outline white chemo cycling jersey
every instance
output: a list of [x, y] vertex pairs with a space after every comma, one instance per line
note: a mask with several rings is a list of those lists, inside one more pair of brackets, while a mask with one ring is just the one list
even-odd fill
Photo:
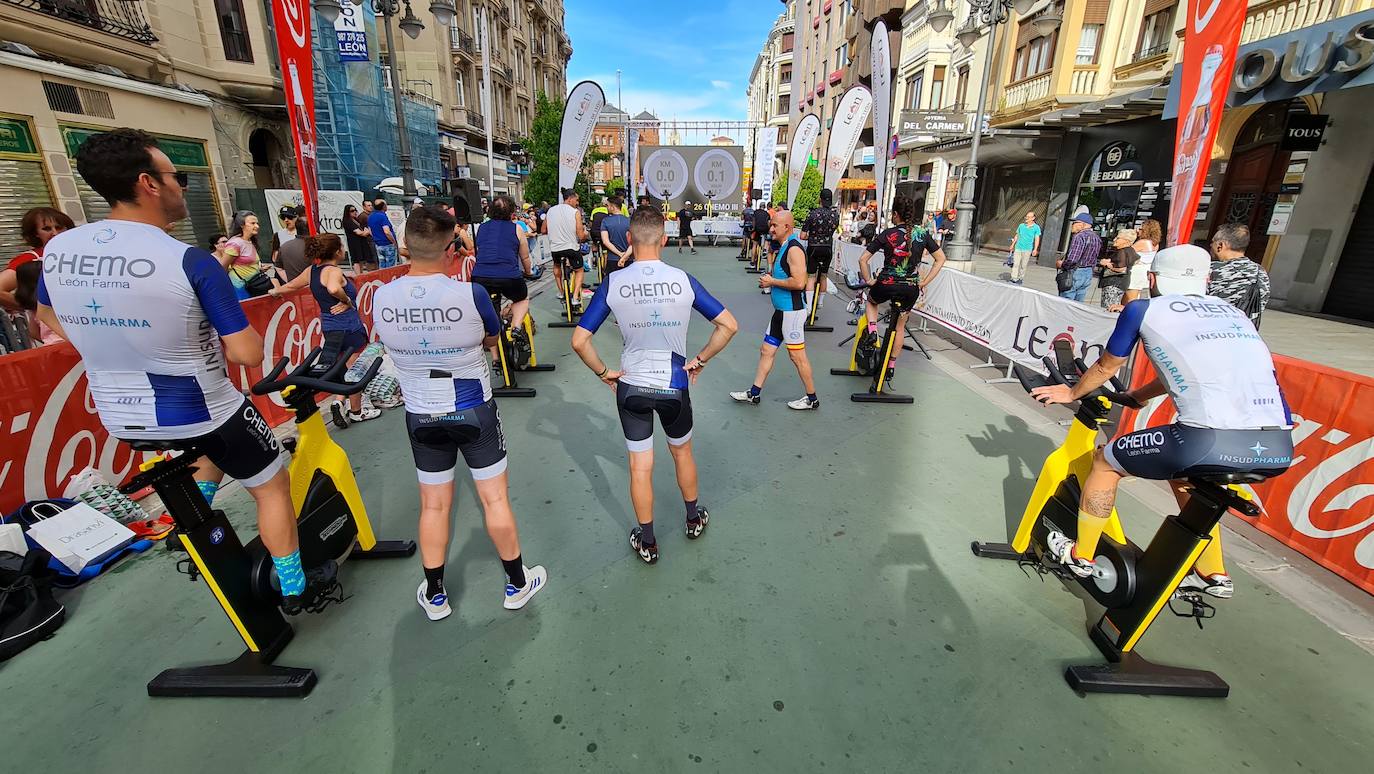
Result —
[[594, 333], [613, 310], [624, 341], [621, 359], [622, 381], [630, 385], [648, 388], [686, 389], [690, 383], [685, 368], [688, 325], [693, 308], [712, 321], [724, 311], [724, 307], [704, 289], [696, 279], [684, 271], [657, 260], [640, 260], [609, 275], [598, 288], [580, 319], [578, 326]]
[[1138, 340], [1142, 342], [1146, 353], [1177, 409], [1179, 422], [1192, 426], [1223, 430], [1292, 427], [1291, 417], [1277, 380], [1272, 355], [1245, 313], [1217, 298], [1187, 295], [1169, 295], [1133, 301], [1125, 307], [1107, 344], [1107, 351], [1118, 357], [1128, 357]]
[[55, 236], [46, 247], [37, 299], [54, 310], [68, 338], [82, 357], [95, 406], [103, 424], [115, 438], [188, 440], [211, 432], [233, 416], [245, 398], [228, 378], [219, 338], [244, 330], [249, 325], [223, 267], [208, 251], [185, 244], [152, 225], [113, 219], [84, 225]]
[[373, 328], [389, 351], [396, 369], [408, 413], [439, 416], [481, 405], [492, 398], [489, 370], [482, 341], [500, 332], [500, 322], [489, 296], [480, 286], [436, 274], [417, 277], [403, 276], [379, 288], [373, 296]]
[[566, 203], [561, 203], [550, 208], [546, 213], [545, 218], [551, 251], [576, 250], [580, 247], [576, 228], [577, 216], [577, 209]]

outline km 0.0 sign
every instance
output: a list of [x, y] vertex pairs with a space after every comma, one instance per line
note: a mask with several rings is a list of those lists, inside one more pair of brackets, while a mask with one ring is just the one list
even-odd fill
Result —
[[[921, 136], [958, 137], [971, 135], [976, 118], [972, 113], [917, 110], [903, 110], [900, 115], [900, 136], [904, 139]], [[985, 117], [983, 129], [985, 134], [988, 129], [988, 122]]]

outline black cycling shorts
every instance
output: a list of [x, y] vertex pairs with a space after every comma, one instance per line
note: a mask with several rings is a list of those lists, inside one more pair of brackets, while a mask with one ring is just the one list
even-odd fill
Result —
[[488, 294], [495, 294], [504, 299], [511, 302], [519, 302], [528, 299], [528, 289], [527, 282], [522, 278], [503, 278], [472, 276], [469, 280], [474, 284], [480, 285]]
[[498, 409], [493, 399], [477, 406], [439, 415], [406, 414], [406, 424], [419, 480], [423, 484], [443, 484], [453, 481], [458, 455], [460, 451], [474, 480], [483, 480], [502, 475], [507, 470], [507, 452]]
[[833, 257], [833, 251], [831, 245], [815, 245], [808, 247], [806, 253], [807, 273], [811, 275], [824, 274], [829, 272]]
[[670, 445], [677, 446], [687, 443], [691, 439], [693, 427], [692, 409], [688, 389], [649, 388], [632, 385], [620, 381], [616, 391], [616, 400], [623, 431], [629, 451], [634, 452], [651, 451], [653, 446], [653, 416], [657, 413]]
[[1147, 429], [1122, 436], [1105, 447], [1104, 458], [1113, 468], [1124, 475], [1153, 480], [1183, 479], [1193, 475], [1210, 473], [1255, 472], [1270, 476], [1279, 474], [1291, 466], [1293, 450], [1291, 431], [1283, 429], [1243, 430], [1220, 430], [1177, 424]]
[[347, 351], [350, 356], [355, 355], [368, 345], [369, 341], [366, 329], [359, 328], [348, 331], [324, 331], [323, 336], [322, 352], [319, 364], [326, 367], [336, 362], [341, 353]]
[[572, 249], [570, 250], [561, 250], [552, 252], [552, 259], [556, 266], [565, 265], [572, 268], [573, 272], [584, 268], [584, 255], [578, 250]]
[[894, 283], [890, 284], [876, 284], [869, 288], [869, 300], [876, 305], [891, 301], [907, 310], [911, 309], [919, 298], [920, 290], [917, 285], [902, 283]]
[[690, 222], [683, 222], [679, 221], [679, 237], [684, 238], [693, 237], [692, 227]]
[[[267, 422], [246, 397], [232, 417], [211, 432], [187, 440], [151, 440], [147, 442], [165, 449], [185, 449], [193, 446], [228, 476], [251, 488], [265, 484], [282, 468], [281, 447]], [[143, 440], [133, 435], [122, 439], [130, 442]]]

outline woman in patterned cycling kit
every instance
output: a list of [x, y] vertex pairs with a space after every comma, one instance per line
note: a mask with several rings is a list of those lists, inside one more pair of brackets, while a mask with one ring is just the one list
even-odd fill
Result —
[[[322, 233], [309, 237], [306, 243], [306, 257], [313, 265], [284, 286], [270, 290], [270, 295], [276, 296], [307, 286], [318, 305], [324, 341], [325, 359], [347, 350], [353, 350], [349, 361], [350, 367], [368, 343], [368, 335], [356, 307], [356, 288], [338, 265], [344, 254], [342, 239], [336, 234]], [[335, 401], [330, 405], [331, 416], [338, 427], [347, 427], [350, 423], [370, 420], [380, 416], [380, 410], [364, 402], [363, 394], [359, 393], [348, 397], [349, 409], [345, 417], [340, 401]]]
[[[890, 383], [896, 362], [901, 352], [907, 316], [920, 296], [920, 290], [930, 283], [940, 272], [947, 258], [931, 233], [911, 223], [914, 217], [914, 201], [905, 196], [897, 196], [892, 203], [891, 214], [894, 225], [878, 234], [868, 244], [859, 264], [862, 280], [869, 288], [866, 309], [867, 331], [876, 335], [880, 303], [895, 302], [900, 310], [896, 321], [894, 342], [886, 380]], [[923, 282], [919, 276], [921, 261], [927, 251], [934, 257], [934, 265]], [[870, 261], [878, 252], [883, 254], [883, 263], [876, 280], [871, 277]]]

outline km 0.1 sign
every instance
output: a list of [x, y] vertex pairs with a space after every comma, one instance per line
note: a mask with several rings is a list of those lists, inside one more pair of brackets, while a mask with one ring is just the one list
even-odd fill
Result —
[[[903, 110], [900, 115], [900, 124], [899, 135], [903, 141], [923, 136], [942, 137], [959, 137], [971, 135], [975, 121], [975, 113], [920, 110]], [[989, 123], [985, 116], [983, 127], [984, 134], [988, 133]]]

